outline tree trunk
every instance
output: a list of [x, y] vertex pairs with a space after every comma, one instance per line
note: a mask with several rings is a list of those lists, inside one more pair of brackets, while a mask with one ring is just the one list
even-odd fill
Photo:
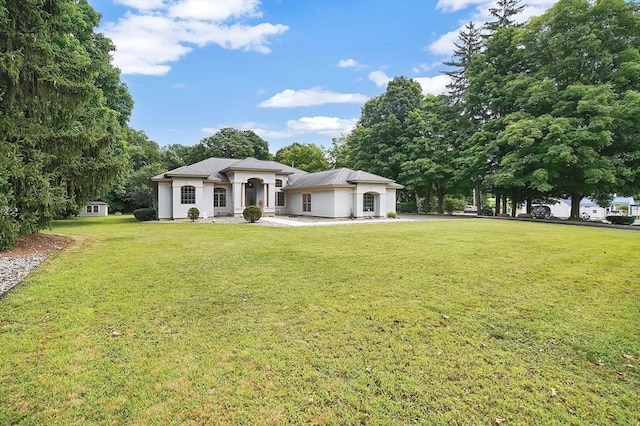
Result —
[[502, 214], [506, 215], [507, 213], [507, 197], [508, 196], [504, 195], [502, 197]]
[[527, 214], [531, 214], [532, 208], [532, 201], [531, 197], [528, 196], [526, 199], [526, 212]]
[[511, 217], [516, 217], [517, 213], [517, 203], [515, 194], [515, 190], [512, 194], [511, 201]]
[[480, 187], [479, 183], [476, 183], [475, 188], [474, 194], [475, 198], [475, 204], [477, 212], [478, 213], [475, 214], [480, 215], [480, 211], [482, 207], [481, 204], [481, 198]]
[[571, 195], [571, 214], [570, 219], [573, 219], [578, 220], [580, 217], [580, 202], [583, 197], [582, 195], [572, 192]]
[[497, 216], [500, 214], [501, 202], [500, 204], [501, 199], [500, 195], [495, 194], [495, 216]]
[[437, 213], [440, 215], [444, 214], [444, 209], [443, 207], [446, 191], [445, 191], [438, 187], [436, 187], [437, 196], [438, 200]]
[[430, 185], [427, 190], [426, 194], [424, 210], [425, 210], [425, 213], [429, 213], [430, 211], [430, 201], [432, 194], [432, 186]]

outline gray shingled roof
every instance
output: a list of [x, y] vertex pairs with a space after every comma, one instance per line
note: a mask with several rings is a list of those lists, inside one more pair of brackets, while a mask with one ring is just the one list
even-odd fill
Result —
[[184, 166], [161, 174], [153, 177], [152, 180], [161, 180], [166, 178], [175, 176], [204, 177], [210, 180], [221, 182], [230, 182], [224, 171], [237, 169], [240, 170], [258, 170], [282, 172], [290, 175], [290, 181], [307, 173], [301, 170], [273, 161], [258, 160], [251, 157], [244, 159], [210, 158], [188, 166]]
[[396, 185], [393, 180], [363, 171], [356, 171], [346, 168], [341, 168], [337, 169], [306, 174], [294, 182], [289, 184], [285, 189], [299, 189], [308, 187], [331, 186], [351, 186], [356, 183], [381, 183], [389, 185]]

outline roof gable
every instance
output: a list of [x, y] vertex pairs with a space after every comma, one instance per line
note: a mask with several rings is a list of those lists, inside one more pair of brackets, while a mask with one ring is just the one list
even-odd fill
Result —
[[152, 180], [160, 180], [173, 177], [199, 177], [218, 182], [230, 182], [225, 172], [235, 170], [247, 170], [273, 172], [277, 174], [287, 174], [295, 177], [306, 174], [307, 172], [273, 161], [260, 160], [250, 157], [243, 159], [217, 158], [213, 157], [190, 165], [177, 168], [153, 177]]

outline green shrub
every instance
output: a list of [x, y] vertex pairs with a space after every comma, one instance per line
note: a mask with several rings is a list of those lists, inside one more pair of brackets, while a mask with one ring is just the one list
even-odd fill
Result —
[[245, 208], [243, 212], [243, 216], [248, 222], [253, 223], [257, 221], [261, 218], [262, 212], [260, 208], [258, 206], [254, 205], [250, 205]]
[[195, 207], [189, 208], [187, 215], [192, 221], [192, 222], [198, 219], [200, 215], [199, 209]]
[[135, 210], [134, 211], [133, 213], [135, 218], [139, 221], [148, 221], [156, 219], [156, 213], [155, 209], [151, 208], [143, 208]]
[[387, 213], [387, 218], [389, 218], [393, 219], [397, 218], [397, 213], [393, 211], [391, 211]]
[[418, 209], [416, 203], [412, 202], [397, 202], [396, 207], [397, 212], [406, 213], [413, 213], [417, 212]]
[[455, 211], [463, 211], [466, 205], [466, 204], [465, 200], [453, 198], [446, 197], [444, 200], [443, 207], [446, 213], [451, 214]]
[[0, 251], [4, 251], [9, 249], [13, 247], [19, 236], [19, 227], [17, 223], [14, 218], [8, 215], [4, 215], [0, 213]]
[[479, 214], [483, 216], [494, 216], [494, 212], [493, 208], [487, 205], [484, 205], [480, 210]]
[[606, 220], [612, 223], [612, 224], [623, 225], [630, 225], [634, 223], [635, 221], [635, 217], [633, 216], [606, 216]]

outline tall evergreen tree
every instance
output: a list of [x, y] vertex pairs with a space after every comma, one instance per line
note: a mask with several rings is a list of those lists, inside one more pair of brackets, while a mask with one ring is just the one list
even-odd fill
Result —
[[[55, 214], [90, 199], [109, 188], [126, 164], [120, 119], [128, 118], [127, 108], [123, 107], [120, 112], [110, 108], [98, 80], [100, 70], [109, 70], [109, 44], [92, 32], [100, 17], [85, 1], [59, 0], [36, 1], [4, 0], [0, 3], [0, 112], [0, 148], [3, 165], [0, 176], [0, 248], [8, 248], [19, 235], [33, 233], [49, 225]], [[122, 100], [129, 95], [121, 90]]]

